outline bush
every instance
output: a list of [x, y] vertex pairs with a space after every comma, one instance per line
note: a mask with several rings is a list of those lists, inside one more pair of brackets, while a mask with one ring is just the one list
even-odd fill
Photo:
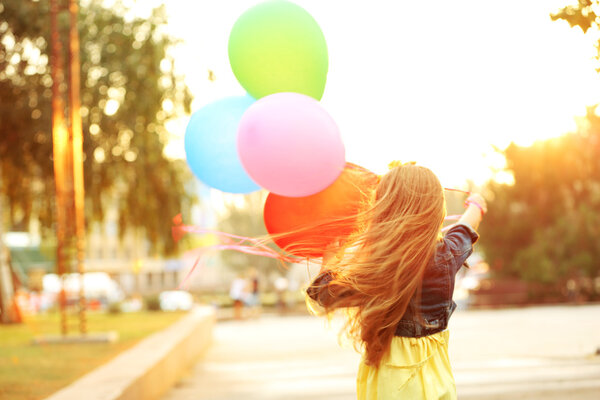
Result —
[[159, 311], [161, 310], [159, 297], [156, 295], [153, 296], [145, 297], [145, 301], [146, 309], [150, 311]]
[[108, 307], [108, 313], [111, 314], [118, 314], [122, 313], [121, 304], [122, 303], [116, 302], [112, 303], [110, 303]]

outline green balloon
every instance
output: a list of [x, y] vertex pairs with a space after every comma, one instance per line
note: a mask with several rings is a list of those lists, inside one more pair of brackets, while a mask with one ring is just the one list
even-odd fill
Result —
[[324, 92], [328, 67], [328, 55], [326, 41], [318, 24], [308, 12], [298, 5], [283, 0], [272, 0], [254, 6], [241, 15], [234, 25], [230, 34], [228, 48], [230, 64], [236, 77], [245, 90], [256, 99], [275, 93], [284, 92], [294, 92], [304, 94], [320, 100]]

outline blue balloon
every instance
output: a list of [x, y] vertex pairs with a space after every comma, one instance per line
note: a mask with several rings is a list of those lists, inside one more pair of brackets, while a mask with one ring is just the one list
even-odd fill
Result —
[[255, 100], [247, 94], [246, 96], [228, 97], [209, 104], [194, 113], [191, 117], [186, 129], [184, 140], [187, 162], [195, 176], [208, 186], [228, 193], [248, 193], [261, 189], [247, 174], [240, 161], [237, 150], [237, 141], [238, 125], [243, 114]]

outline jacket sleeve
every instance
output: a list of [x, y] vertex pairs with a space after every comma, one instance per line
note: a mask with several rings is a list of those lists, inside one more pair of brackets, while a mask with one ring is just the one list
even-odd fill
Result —
[[325, 308], [332, 307], [338, 308], [353, 307], [357, 306], [357, 299], [349, 297], [355, 292], [350, 288], [343, 288], [338, 285], [330, 285], [330, 283], [333, 279], [333, 274], [329, 271], [325, 270], [318, 275], [307, 289], [307, 295], [321, 306]]
[[475, 230], [466, 224], [459, 223], [450, 228], [444, 237], [444, 241], [447, 247], [450, 251], [454, 259], [454, 266], [455, 270], [452, 272], [456, 273], [465, 262], [468, 257], [473, 253], [473, 244], [478, 240], [479, 236]]
[[313, 281], [307, 289], [307, 295], [321, 306], [326, 307], [332, 303], [333, 299], [328, 287], [329, 282], [332, 280], [332, 276], [330, 272], [326, 270], [320, 273]]

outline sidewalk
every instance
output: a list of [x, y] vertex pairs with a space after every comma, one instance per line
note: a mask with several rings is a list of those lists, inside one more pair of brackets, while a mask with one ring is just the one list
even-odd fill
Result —
[[200, 306], [195, 308], [173, 325], [146, 338], [131, 348], [52, 395], [45, 400], [128, 400], [135, 399], [152, 400], [157, 399], [172, 387], [209, 347], [212, 341], [212, 334], [215, 323], [215, 313], [212, 307]]
[[[594, 355], [600, 344], [600, 305], [523, 308], [503, 310], [459, 311], [453, 316], [450, 327], [451, 334], [450, 351], [460, 399], [472, 400], [513, 399], [558, 399], [583, 400], [600, 399], [600, 358]], [[355, 399], [355, 376], [359, 358], [350, 345], [340, 346], [336, 340], [341, 321], [335, 319], [329, 328], [323, 318], [300, 316], [279, 317], [272, 315], [264, 315], [257, 319], [219, 322], [215, 328], [213, 346], [188, 375], [164, 396], [162, 400], [220, 400], [239, 399], [252, 400], [287, 399]]]

